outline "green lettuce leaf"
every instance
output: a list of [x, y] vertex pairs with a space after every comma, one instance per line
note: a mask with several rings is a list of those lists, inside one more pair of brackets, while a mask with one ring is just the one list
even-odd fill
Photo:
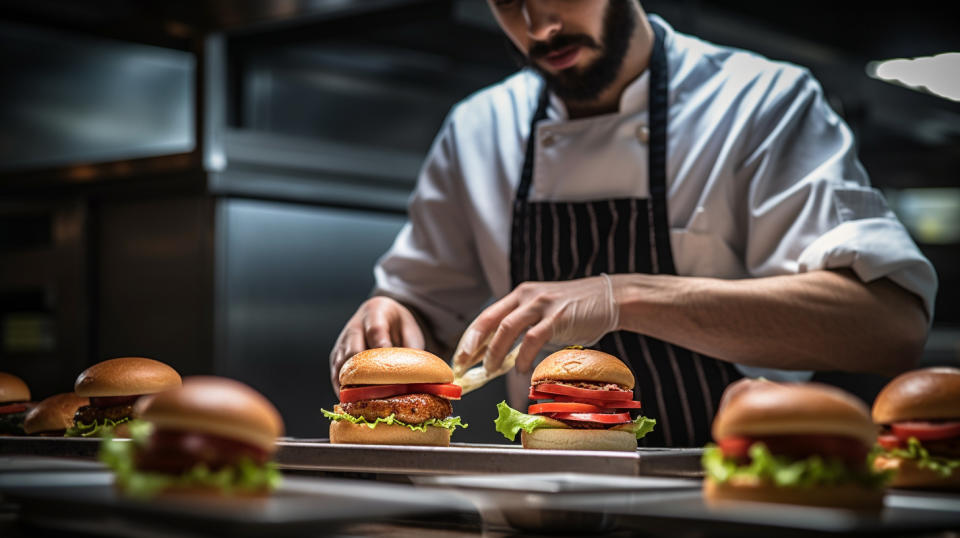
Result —
[[722, 483], [734, 479], [748, 479], [753, 481], [770, 483], [782, 487], [806, 487], [825, 486], [852, 483], [869, 488], [881, 488], [889, 479], [891, 473], [881, 472], [873, 472], [865, 463], [861, 469], [853, 469], [837, 459], [825, 459], [816, 455], [800, 460], [771, 454], [763, 443], [754, 443], [749, 450], [751, 461], [747, 464], [740, 464], [734, 459], [726, 458], [720, 448], [711, 444], [706, 447], [701, 461], [706, 474], [715, 481]]
[[875, 446], [870, 458], [871, 463], [876, 456], [881, 455], [905, 459], [915, 460], [916, 465], [920, 468], [929, 470], [937, 473], [943, 478], [949, 478], [956, 469], [960, 469], [960, 459], [954, 459], [937, 456], [931, 456], [929, 452], [916, 437], [910, 437], [907, 442], [907, 447], [888, 450], [883, 449], [879, 444]]
[[461, 417], [450, 417], [440, 420], [441, 419], [432, 418], [420, 424], [409, 424], [399, 420], [392, 414], [384, 418], [379, 418], [372, 422], [368, 421], [363, 417], [358, 417], [350, 415], [346, 413], [336, 413], [321, 409], [322, 414], [327, 418], [331, 420], [345, 420], [356, 424], [365, 425], [372, 429], [381, 423], [395, 425], [404, 426], [414, 431], [424, 432], [429, 426], [444, 428], [452, 431], [459, 427], [467, 429], [468, 425], [461, 422]]
[[[542, 415], [534, 415], [522, 413], [509, 407], [505, 401], [501, 401], [497, 406], [498, 410], [498, 417], [495, 421], [496, 430], [509, 440], [514, 442], [520, 430], [531, 433], [538, 429], [565, 429], [569, 427], [558, 421]], [[616, 426], [610, 429], [632, 432], [638, 440], [654, 429], [656, 423], [654, 419], [641, 416], [629, 423]]]
[[281, 474], [273, 461], [261, 466], [245, 458], [235, 465], [212, 471], [202, 464], [197, 465], [182, 475], [168, 475], [160, 473], [139, 471], [135, 468], [134, 457], [137, 449], [144, 444], [152, 428], [151, 424], [141, 421], [133, 421], [130, 427], [132, 440], [114, 440], [109, 434], [102, 441], [99, 454], [99, 460], [114, 471], [116, 481], [128, 495], [139, 498], [147, 499], [168, 488], [211, 487], [216, 488], [227, 495], [247, 491], [252, 492], [277, 489], [281, 481]]
[[66, 430], [64, 436], [67, 437], [87, 437], [98, 436], [102, 437], [111, 433], [113, 428], [120, 424], [130, 421], [128, 416], [116, 421], [109, 419], [99, 420], [89, 424], [78, 422], [72, 427]]
[[656, 420], [643, 416], [639, 416], [630, 423], [619, 425], [611, 429], [616, 430], [629, 431], [633, 433], [637, 439], [640, 439], [653, 430], [656, 424]]

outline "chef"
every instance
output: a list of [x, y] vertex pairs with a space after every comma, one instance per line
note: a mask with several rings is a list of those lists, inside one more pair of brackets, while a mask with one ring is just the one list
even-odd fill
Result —
[[[525, 390], [530, 381], [523, 378], [544, 346], [590, 345], [626, 360], [634, 371], [645, 414], [659, 421], [647, 444], [665, 446], [698, 446], [709, 440], [709, 427], [725, 386], [747, 374], [825, 370], [893, 374], [916, 364], [926, 339], [937, 285], [935, 272], [870, 182], [857, 158], [851, 130], [829, 106], [817, 81], [803, 68], [685, 36], [632, 0], [487, 0], [496, 20], [528, 66], [503, 81], [473, 94], [452, 109], [430, 150], [409, 207], [409, 222], [375, 268], [376, 290], [344, 327], [330, 357], [334, 386], [343, 361], [362, 349], [395, 345], [449, 349], [465, 331], [455, 367], [482, 359], [487, 369], [496, 369], [515, 342], [521, 343], [510, 385]], [[490, 336], [487, 352], [474, 356]]]

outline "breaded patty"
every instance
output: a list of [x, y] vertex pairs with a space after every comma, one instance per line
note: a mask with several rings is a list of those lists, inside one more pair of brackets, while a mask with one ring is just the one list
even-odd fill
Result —
[[448, 400], [434, 395], [417, 393], [397, 396], [381, 399], [364, 400], [338, 404], [345, 413], [358, 417], [362, 416], [368, 421], [372, 422], [379, 418], [385, 418], [392, 414], [396, 414], [396, 419], [409, 424], [419, 424], [431, 418], [444, 419], [450, 416], [452, 412], [452, 406]]

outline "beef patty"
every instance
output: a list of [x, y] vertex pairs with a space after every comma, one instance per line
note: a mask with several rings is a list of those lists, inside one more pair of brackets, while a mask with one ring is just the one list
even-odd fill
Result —
[[107, 407], [84, 406], [79, 408], [74, 417], [76, 423], [90, 424], [107, 419], [118, 421], [124, 418], [131, 417], [133, 412], [133, 404], [122, 405]]

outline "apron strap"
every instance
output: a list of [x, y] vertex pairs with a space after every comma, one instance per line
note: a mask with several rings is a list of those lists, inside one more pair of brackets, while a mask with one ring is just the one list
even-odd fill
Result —
[[530, 131], [525, 150], [525, 158], [520, 181], [516, 195], [516, 200], [526, 202], [528, 198], [529, 192], [533, 177], [533, 164], [535, 160], [536, 136], [536, 124], [541, 120], [546, 118], [547, 107], [549, 102], [549, 93], [545, 83], [544, 83], [539, 95], [537, 108], [530, 125]]
[[655, 35], [654, 46], [650, 60], [649, 123], [650, 134], [648, 150], [649, 154], [649, 189], [653, 214], [658, 266], [655, 272], [665, 274], [676, 274], [670, 241], [667, 195], [667, 142], [668, 84], [667, 61], [665, 50], [665, 32], [657, 23], [652, 23]]

